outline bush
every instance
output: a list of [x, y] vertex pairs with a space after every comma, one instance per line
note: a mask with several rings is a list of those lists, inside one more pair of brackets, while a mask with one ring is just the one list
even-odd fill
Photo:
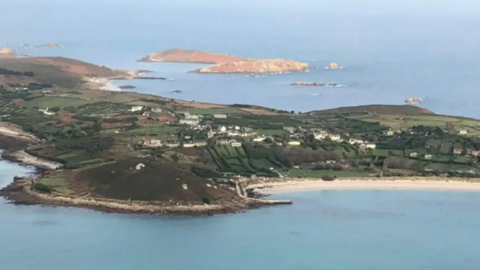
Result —
[[202, 202], [206, 204], [210, 204], [211, 202], [212, 201], [208, 198], [204, 197], [203, 199], [202, 197]]
[[331, 176], [325, 175], [320, 178], [324, 181], [332, 181], [336, 180], [336, 176]]
[[41, 183], [36, 183], [34, 186], [34, 188], [38, 191], [42, 192], [51, 193], [53, 191], [51, 187], [48, 186]]

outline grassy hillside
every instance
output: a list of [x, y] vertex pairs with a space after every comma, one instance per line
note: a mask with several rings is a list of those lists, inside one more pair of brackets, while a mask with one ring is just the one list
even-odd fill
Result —
[[[215, 200], [233, 196], [233, 191], [219, 186], [195, 175], [188, 169], [177, 164], [158, 161], [151, 159], [131, 158], [110, 164], [82, 171], [77, 177], [80, 181], [89, 183], [92, 192], [103, 197], [128, 200], [161, 201], [201, 201], [207, 198], [210, 200]], [[137, 170], [136, 166], [140, 164], [146, 165], [145, 167]]]

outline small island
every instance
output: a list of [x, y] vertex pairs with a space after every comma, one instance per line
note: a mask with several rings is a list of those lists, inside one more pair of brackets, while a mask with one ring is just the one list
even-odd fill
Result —
[[209, 74], [248, 73], [249, 74], [260, 74], [264, 73], [277, 74], [291, 72], [306, 71], [311, 67], [307, 64], [291, 60], [277, 59], [258, 59], [242, 58], [225, 54], [215, 54], [196, 50], [170, 49], [169, 50], [161, 51], [151, 54], [139, 60], [143, 62], [169, 62], [194, 63], [215, 64], [212, 66], [198, 69], [190, 72], [196, 73]]
[[137, 61], [144, 62], [168, 62], [191, 63], [210, 64], [214, 64], [232, 62], [241, 62], [250, 61], [250, 59], [233, 56], [225, 54], [216, 54], [195, 50], [189, 50], [174, 48], [175, 49], [170, 49], [153, 53]]

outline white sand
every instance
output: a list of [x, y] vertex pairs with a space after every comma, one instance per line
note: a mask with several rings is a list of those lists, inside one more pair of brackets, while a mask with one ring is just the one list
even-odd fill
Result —
[[432, 179], [425, 178], [416, 180], [406, 179], [394, 179], [390, 180], [378, 179], [345, 179], [333, 181], [311, 180], [289, 180], [285, 181], [251, 185], [246, 188], [255, 188], [255, 191], [265, 195], [272, 194], [306, 191], [317, 190], [445, 190], [468, 191], [475, 191], [480, 192], [480, 179], [470, 181], [458, 179], [453, 180], [432, 178]]

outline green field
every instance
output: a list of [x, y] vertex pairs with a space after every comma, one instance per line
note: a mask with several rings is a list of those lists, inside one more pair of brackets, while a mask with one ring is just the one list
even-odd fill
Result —
[[83, 99], [82, 99], [70, 97], [51, 97], [43, 96], [45, 97], [41, 97], [31, 100], [27, 101], [23, 104], [27, 107], [31, 108], [33, 107], [46, 108], [61, 107], [61, 108], [69, 106], [74, 106], [74, 107], [90, 103], [91, 102]]
[[255, 132], [259, 134], [263, 134], [267, 136], [273, 136], [277, 135], [279, 136], [283, 135], [287, 133], [285, 130], [281, 129], [256, 129], [252, 131]]
[[248, 114], [247, 112], [234, 108], [220, 108], [218, 109], [189, 109], [185, 110], [187, 111], [191, 114], [199, 114], [201, 115], [208, 114]]
[[54, 192], [64, 194], [71, 194], [73, 190], [70, 190], [70, 186], [68, 182], [68, 177], [65, 173], [59, 172], [57, 172], [57, 173], [49, 175], [44, 176], [38, 180], [37, 184], [38, 183], [42, 184], [48, 187]]

